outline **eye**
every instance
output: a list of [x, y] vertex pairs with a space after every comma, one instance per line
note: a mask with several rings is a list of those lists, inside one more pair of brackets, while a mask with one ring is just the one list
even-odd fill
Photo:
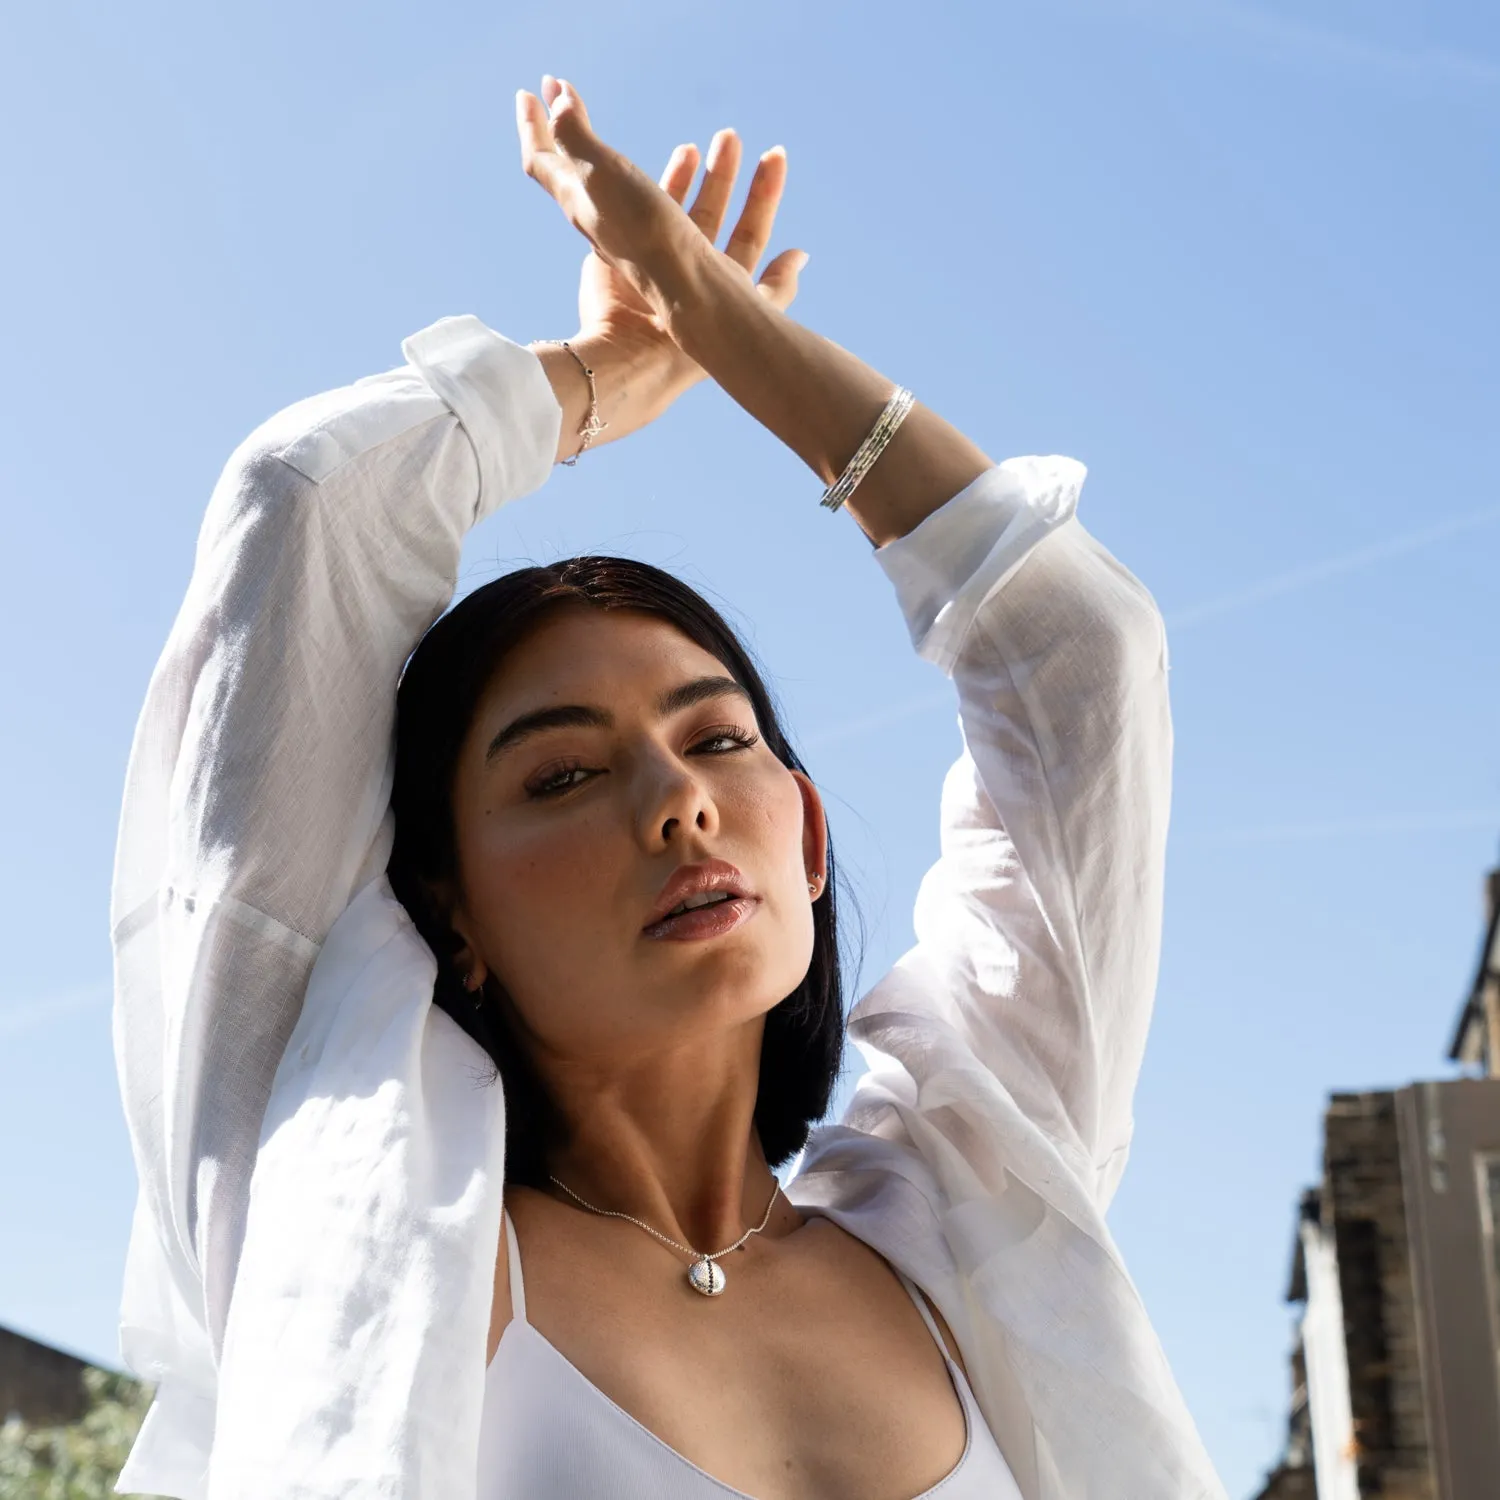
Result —
[[[529, 799], [556, 798], [580, 786], [604, 772], [600, 769], [587, 766], [575, 760], [551, 762], [537, 771], [524, 784], [525, 793]], [[736, 725], [720, 725], [708, 730], [688, 748], [686, 754], [725, 755], [751, 748], [761, 742], [759, 733]]]
[[760, 737], [757, 733], [732, 725], [721, 725], [711, 729], [691, 747], [689, 753], [695, 754], [700, 753], [715, 755], [732, 753], [737, 750], [750, 748], [759, 743]]
[[562, 762], [545, 767], [525, 783], [525, 790], [528, 797], [541, 798], [556, 796], [579, 785], [596, 773], [590, 769], [575, 762]]

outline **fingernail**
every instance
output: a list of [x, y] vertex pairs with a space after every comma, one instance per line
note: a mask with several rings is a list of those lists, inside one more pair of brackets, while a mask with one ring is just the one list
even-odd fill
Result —
[[781, 145], [777, 145], [770, 148], [761, 155], [760, 160], [764, 162], [775, 156], [780, 156], [785, 157], [786, 153], [785, 147]]
[[806, 252], [799, 252], [797, 268], [798, 274], [806, 267], [810, 260], [810, 255]]

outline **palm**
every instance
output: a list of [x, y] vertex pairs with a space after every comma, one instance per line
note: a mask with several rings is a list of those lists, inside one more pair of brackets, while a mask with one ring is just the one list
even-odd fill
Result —
[[653, 309], [627, 278], [591, 248], [583, 263], [578, 297], [580, 326], [584, 328], [624, 328], [635, 325], [665, 334]]

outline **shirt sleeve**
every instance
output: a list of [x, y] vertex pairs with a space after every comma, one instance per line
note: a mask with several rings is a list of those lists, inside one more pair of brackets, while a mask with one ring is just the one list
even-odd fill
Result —
[[[465, 532], [501, 504], [538, 488], [550, 474], [562, 415], [536, 356], [468, 317], [445, 319], [404, 342], [405, 366], [295, 405], [264, 423], [232, 455], [207, 507], [187, 594], [149, 685], [127, 772], [112, 895], [117, 1070], [141, 1186], [125, 1274], [121, 1343], [126, 1364], [147, 1380], [170, 1384], [179, 1414], [200, 1406], [211, 1436], [214, 1369], [221, 1349], [257, 1145], [271, 1087], [323, 941], [356, 892], [383, 872], [389, 851], [395, 688], [407, 655], [452, 597]], [[191, 1493], [205, 1455], [191, 1444], [158, 1460], [179, 1493]]]
[[[1172, 749], [1164, 626], [1150, 593], [1077, 521], [1075, 509], [1085, 470], [1071, 459], [1029, 457], [992, 468], [910, 534], [876, 553], [896, 588], [917, 651], [952, 676], [957, 686], [964, 747], [942, 787], [940, 856], [921, 884], [915, 912], [916, 946], [852, 1013], [854, 1040], [882, 1047], [893, 1038], [938, 1037], [976, 1064], [1043, 1135], [1100, 1211], [1115, 1191], [1131, 1137], [1132, 1102], [1157, 982]], [[924, 1009], [921, 1026], [904, 1027], [893, 1019], [916, 1006]]]

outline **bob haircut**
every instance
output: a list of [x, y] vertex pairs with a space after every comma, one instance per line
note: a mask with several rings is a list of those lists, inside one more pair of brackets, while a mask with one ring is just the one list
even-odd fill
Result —
[[[717, 659], [749, 696], [764, 742], [785, 767], [804, 770], [790, 745], [766, 685], [743, 644], [720, 614], [696, 592], [668, 573], [642, 562], [606, 556], [584, 556], [512, 572], [472, 592], [430, 628], [405, 666], [397, 696], [395, 774], [391, 801], [396, 831], [387, 872], [393, 889], [438, 960], [433, 1001], [487, 1051], [507, 1099], [506, 1181], [541, 1188], [548, 1183], [548, 1150], [563, 1141], [565, 1125], [526, 1049], [524, 1024], [498, 980], [491, 976], [477, 994], [465, 990], [456, 958], [461, 944], [447, 917], [460, 884], [451, 790], [459, 751], [482, 693], [503, 660], [552, 613], [566, 605], [637, 612], [664, 620]], [[844, 1026], [833, 851], [829, 844], [825, 893], [813, 906], [814, 942], [809, 970], [800, 985], [767, 1013], [754, 1120], [768, 1164], [779, 1167], [804, 1147], [812, 1125], [826, 1113], [842, 1062]]]

